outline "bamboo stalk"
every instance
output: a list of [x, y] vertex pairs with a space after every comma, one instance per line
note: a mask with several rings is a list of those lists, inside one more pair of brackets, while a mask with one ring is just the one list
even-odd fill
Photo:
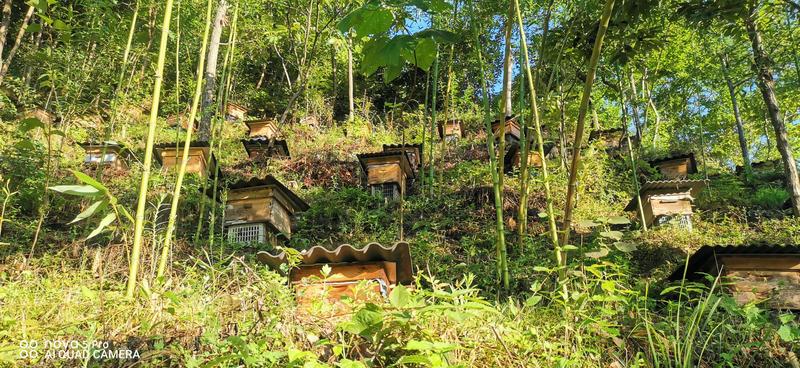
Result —
[[[474, 25], [475, 20], [471, 19], [472, 32], [475, 39], [475, 50], [479, 65], [480, 73], [482, 98], [484, 113], [484, 117], [485, 127], [487, 131], [487, 146], [493, 185], [493, 191], [495, 203], [496, 217], [496, 247], [500, 256], [504, 254], [500, 250], [506, 248], [504, 231], [502, 199], [500, 191], [500, 182], [498, 173], [495, 153], [494, 138], [492, 131], [492, 115], [489, 104], [488, 88], [486, 82], [483, 58], [480, 49], [480, 42], [477, 30]], [[509, 283], [507, 267], [504, 271], [499, 269], [500, 277], [503, 285], [507, 290]]]
[[[525, 59], [525, 66], [524, 68], [528, 85], [531, 110], [531, 117], [534, 123], [537, 148], [539, 154], [542, 160], [542, 166], [541, 171], [546, 200], [548, 220], [548, 226], [550, 237], [556, 250], [556, 258], [560, 265], [566, 258], [562, 253], [559, 246], [551, 188], [550, 189], [549, 177], [545, 155], [541, 130], [541, 123], [539, 115], [535, 85], [530, 66], [530, 61], [525, 32], [520, 31], [520, 41], [523, 47], [522, 53]], [[517, 8], [516, 14], [519, 27], [522, 30], [523, 26], [521, 12], [519, 8], [519, 0], [514, 0]], [[527, 199], [527, 184], [524, 188], [522, 201]], [[527, 162], [527, 154], [521, 158], [523, 162]], [[527, 221], [527, 213], [525, 213], [525, 221]]]
[[159, 278], [164, 276], [171, 245], [183, 183], [188, 163], [191, 141], [203, 86], [203, 70], [205, 66], [206, 51], [210, 30], [212, 7], [212, 0], [207, 0], [207, 7], [204, 33], [199, 58], [196, 75], [194, 95], [187, 125], [187, 130], [182, 153], [181, 162], [178, 173], [172, 199], [168, 223], [158, 267], [157, 277]]
[[[577, 187], [577, 176], [581, 158], [580, 151], [583, 138], [587, 111], [597, 67], [599, 60], [604, 39], [614, 5], [615, 0], [606, 0], [603, 10], [598, 31], [589, 64], [578, 116], [574, 141], [573, 144], [573, 154], [569, 177], [562, 236], [560, 245], [568, 245], [575, 198], [575, 194]], [[564, 259], [562, 265], [566, 265], [566, 259]]]
[[145, 209], [147, 202], [147, 195], [152, 163], [153, 148], [154, 144], [163, 78], [171, 16], [173, 5], [173, 0], [166, 0], [164, 19], [162, 25], [162, 29], [152, 100], [145, 149], [145, 154], [138, 198], [137, 208], [135, 216], [134, 235], [126, 293], [126, 298], [132, 299], [136, 287], [140, 256], [143, 239]]

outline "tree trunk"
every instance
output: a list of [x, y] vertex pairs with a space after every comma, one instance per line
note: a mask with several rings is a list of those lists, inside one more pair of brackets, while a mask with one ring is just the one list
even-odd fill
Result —
[[198, 138], [202, 141], [209, 141], [211, 133], [211, 120], [213, 113], [214, 101], [216, 88], [217, 68], [220, 43], [225, 19], [229, 5], [227, 0], [220, 0], [215, 16], [212, 29], [208, 51], [205, 75], [205, 89], [201, 107], [201, 121], [198, 130]]
[[751, 164], [741, 116], [740, 112], [734, 84], [731, 79], [729, 73], [729, 65], [727, 60], [727, 56], [722, 56], [721, 54], [720, 59], [722, 66], [723, 75], [727, 85], [731, 100], [736, 124], [736, 128], [743, 161], [743, 165], [747, 174], [751, 173]]
[[14, 43], [7, 56], [3, 61], [0, 70], [0, 85], [2, 85], [4, 78], [7, 73], [17, 51], [21, 43], [27, 28], [32, 15], [35, 9], [33, 6], [29, 6], [27, 11], [24, 17]]
[[793, 156], [785, 124], [781, 117], [778, 100], [774, 88], [774, 80], [771, 68], [771, 61], [763, 47], [761, 34], [756, 23], [758, 9], [753, 9], [744, 20], [748, 35], [752, 44], [753, 54], [753, 63], [752, 67], [760, 90], [768, 111], [768, 116], [775, 132], [777, 148], [781, 155], [785, 172], [787, 189], [791, 197], [793, 211], [796, 216], [800, 216], [800, 179], [798, 175], [797, 165]]
[[642, 138], [643, 132], [646, 127], [642, 123], [639, 113], [638, 100], [638, 95], [635, 80], [632, 69], [629, 74], [629, 79], [631, 90], [631, 95], [630, 102], [635, 125], [636, 128], [637, 140], [642, 143]]
[[594, 104], [590, 98], [589, 105], [591, 110], [592, 116], [592, 129], [595, 130], [600, 130], [601, 128], [599, 121], [599, 118], [596, 110]]
[[10, 25], [11, 17], [11, 0], [5, 0], [3, 4], [2, 13], [2, 21], [0, 24], [0, 60], [4, 59], [2, 56], [7, 37], [7, 33]]
[[[501, 121], [507, 116], [511, 116], [513, 113], [512, 90], [513, 58], [512, 45], [513, 23], [513, 2], [510, 7], [505, 27], [505, 45], [504, 54], [503, 75], [502, 112], [503, 116], [500, 117]], [[502, 157], [500, 161], [502, 162]]]

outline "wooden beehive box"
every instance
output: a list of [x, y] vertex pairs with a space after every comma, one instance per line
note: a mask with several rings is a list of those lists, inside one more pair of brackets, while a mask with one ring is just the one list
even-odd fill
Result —
[[800, 247], [796, 245], [741, 245], [737, 246], [704, 246], [690, 257], [686, 268], [680, 267], [669, 278], [673, 281], [680, 281], [685, 273], [688, 280], [702, 279], [702, 273], [726, 277], [725, 289], [732, 293], [733, 297], [741, 304], [763, 301], [768, 308], [800, 310]]
[[272, 139], [261, 136], [241, 140], [242, 143], [249, 158], [266, 157], [284, 159], [291, 158], [286, 140], [280, 140], [272, 138]]
[[280, 134], [277, 123], [274, 119], [262, 119], [258, 120], [250, 120], [244, 122], [249, 130], [249, 137], [256, 137], [277, 138]]
[[[646, 182], [641, 186], [639, 194], [642, 201], [642, 206], [645, 222], [649, 226], [662, 223], [672, 218], [682, 218], [682, 225], [684, 220], [688, 221], [693, 212], [692, 207], [692, 203], [697, 194], [704, 189], [707, 184], [705, 180], [667, 180], [663, 181], [656, 181]], [[628, 211], [638, 211], [637, 197], [633, 197], [624, 210]], [[691, 229], [691, 222], [687, 222], [686, 227]]]
[[623, 140], [625, 135], [625, 130], [621, 128], [616, 128], [612, 129], [600, 130], [595, 130], [590, 133], [589, 140], [590, 143], [595, 142], [599, 142], [599, 144], [602, 148], [611, 150], [615, 149], [619, 149], [622, 145]]
[[461, 120], [457, 120], [453, 119], [446, 122], [447, 123], [441, 122], [438, 125], [438, 133], [440, 139], [446, 138], [452, 140], [454, 140], [463, 137], [463, 123]]
[[[511, 116], [507, 116], [505, 122], [505, 132], [504, 136], [507, 144], [515, 144], [519, 142], [521, 136], [520, 133], [520, 127], [518, 123], [518, 119], [516, 115]], [[503, 125], [499, 120], [495, 120], [492, 124], [492, 129], [495, 139], [499, 139]]]
[[117, 142], [111, 141], [105, 142], [87, 142], [78, 144], [85, 150], [84, 163], [86, 165], [101, 165], [117, 169], [127, 169], [128, 167], [126, 160], [130, 155], [130, 152]]
[[423, 151], [423, 144], [419, 143], [420, 144], [383, 144], [383, 152], [403, 152], [407, 153], [409, 162], [414, 172], [418, 172], [419, 168], [422, 164]]
[[697, 173], [697, 166], [693, 152], [684, 154], [679, 154], [648, 161], [648, 164], [659, 171], [665, 179], [685, 179], [691, 174]]
[[[215, 173], [217, 164], [214, 156], [210, 152], [210, 148], [208, 142], [192, 142], [190, 145], [188, 161], [186, 171], [188, 173], [193, 173], [205, 176], [209, 173]], [[182, 160], [183, 148], [183, 142], [179, 143], [166, 143], [157, 145], [153, 148], [156, 159], [162, 166], [162, 170], [177, 170], [180, 166]]]
[[[510, 147], [508, 152], [505, 157], [504, 165], [504, 169], [506, 173], [512, 172], [514, 167], [519, 167], [521, 160], [521, 147], [517, 144]], [[543, 159], [538, 150], [538, 148], [535, 143], [531, 143], [528, 159], [528, 168], [541, 168], [543, 165]], [[555, 146], [554, 144], [545, 143], [544, 145], [545, 157], [548, 157]]]
[[[347, 244], [342, 245], [331, 251], [318, 245], [300, 253], [300, 264], [289, 272], [288, 276], [291, 284], [295, 289], [297, 302], [304, 309], [323, 298], [336, 304], [344, 297], [362, 300], [373, 300], [387, 297], [393, 288], [400, 284], [409, 285], [413, 280], [413, 272], [409, 244], [404, 242], [399, 242], [391, 247], [385, 247], [377, 243], [371, 243], [360, 249]], [[288, 258], [284, 252], [274, 255], [267, 252], [259, 252], [256, 258], [274, 270], [283, 273], [281, 266], [288, 262]], [[322, 271], [325, 266], [330, 267], [330, 273], [324, 278]], [[359, 284], [367, 284], [365, 288], [359, 288]]]
[[406, 194], [408, 185], [415, 175], [409, 160], [408, 154], [404, 152], [376, 152], [378, 153], [359, 154], [357, 156], [363, 172], [366, 178], [366, 183], [368, 187], [374, 187], [384, 185], [397, 185], [401, 196]]
[[234, 103], [228, 103], [226, 106], [226, 120], [231, 121], [238, 121], [243, 120], [247, 114], [248, 110], [244, 107], [238, 104]]
[[[297, 213], [308, 209], [309, 207], [306, 203], [271, 175], [263, 179], [252, 179], [248, 181], [240, 181], [229, 186], [228, 190], [224, 222], [230, 241], [241, 242], [242, 231], [268, 231], [279, 239], [291, 239], [293, 221]], [[264, 228], [260, 230], [252, 230], [256, 227], [243, 225], [263, 224]], [[257, 242], [264, 243], [266, 238], [264, 233]]]

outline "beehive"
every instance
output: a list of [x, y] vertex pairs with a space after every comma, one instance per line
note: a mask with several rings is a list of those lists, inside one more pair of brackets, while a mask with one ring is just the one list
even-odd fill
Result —
[[658, 170], [665, 179], [685, 179], [691, 174], [697, 173], [697, 166], [693, 152], [684, 154], [678, 154], [648, 161], [648, 164], [652, 167]]
[[453, 141], [463, 137], [464, 132], [463, 127], [463, 121], [453, 119], [446, 122], [447, 123], [441, 122], [438, 125], [438, 133], [440, 139], [444, 138], [449, 141]]
[[[505, 138], [506, 144], [517, 144], [519, 141], [521, 136], [520, 133], [520, 128], [516, 114], [511, 116], [507, 116], [505, 120]], [[495, 139], [499, 139], [503, 125], [499, 120], [495, 120], [492, 124], [492, 129]]]
[[[204, 176], [211, 172], [212, 174], [216, 172], [216, 159], [210, 152], [210, 147], [208, 142], [191, 142], [186, 170], [187, 173], [196, 173]], [[154, 152], [156, 160], [162, 165], [162, 170], [166, 171], [179, 168], [182, 160], [183, 148], [184, 142], [179, 143], [165, 143], [154, 146]]]
[[590, 133], [589, 140], [590, 143], [595, 142], [599, 142], [599, 144], [602, 148], [611, 150], [621, 148], [625, 136], [625, 130], [621, 128], [613, 128], [615, 129], [598, 130], [594, 130]]
[[423, 144], [383, 144], [383, 152], [403, 152], [407, 153], [409, 162], [414, 172], [418, 172], [419, 168], [422, 163], [423, 151]]
[[246, 152], [251, 159], [258, 157], [268, 157], [284, 159], [290, 157], [288, 146], [285, 140], [270, 139], [265, 137], [255, 137], [253, 138], [241, 140]]
[[[385, 247], [377, 243], [371, 243], [360, 249], [347, 244], [342, 245], [333, 250], [319, 246], [300, 252], [300, 263], [296, 268], [289, 270], [288, 276], [290, 283], [295, 289], [297, 302], [303, 308], [322, 298], [335, 303], [345, 296], [356, 299], [366, 300], [388, 296], [392, 289], [401, 284], [409, 285], [413, 280], [413, 273], [409, 244], [404, 242], [399, 242], [390, 247]], [[284, 270], [281, 266], [288, 263], [288, 258], [285, 252], [275, 255], [265, 252], [258, 252], [257, 259], [282, 274]], [[367, 288], [360, 293], [357, 285], [367, 283]], [[331, 269], [326, 278], [321, 271], [327, 266]]]
[[226, 120], [231, 121], [238, 121], [243, 120], [247, 114], [248, 110], [244, 107], [238, 104], [229, 102], [226, 106]]
[[130, 152], [123, 146], [116, 142], [112, 141], [108, 141], [104, 142], [87, 142], [78, 144], [85, 150], [84, 163], [86, 165], [102, 165], [116, 169], [127, 169], [128, 167], [126, 160], [130, 155]]
[[263, 179], [253, 179], [246, 181], [240, 181], [229, 186], [226, 201], [224, 224], [230, 241], [241, 243], [269, 243], [273, 240], [291, 238], [293, 221], [297, 213], [307, 210], [309, 206], [300, 198], [271, 175]]
[[408, 156], [407, 152], [377, 152], [357, 155], [358, 159], [366, 180], [365, 180], [372, 193], [390, 199], [395, 199], [407, 193], [407, 188], [409, 184], [413, 179], [415, 175]]
[[[696, 196], [708, 184], [703, 180], [666, 180], [646, 182], [641, 186], [639, 194], [642, 201], [642, 206], [645, 222], [648, 226], [659, 225], [675, 219], [684, 227], [691, 229], [692, 202]], [[624, 210], [628, 211], [638, 211], [637, 198], [633, 197]]]
[[250, 120], [244, 122], [249, 130], [249, 137], [256, 137], [277, 138], [280, 134], [277, 123], [274, 119], [261, 119], [257, 120]]
[[668, 278], [673, 281], [681, 281], [685, 273], [687, 280], [701, 280], [704, 273], [714, 276], [719, 275], [726, 278], [724, 289], [732, 293], [735, 300], [742, 304], [752, 302], [764, 301], [768, 308], [800, 310], [800, 246], [794, 245], [731, 245], [729, 246], [704, 246], [689, 257], [686, 268], [680, 267]]

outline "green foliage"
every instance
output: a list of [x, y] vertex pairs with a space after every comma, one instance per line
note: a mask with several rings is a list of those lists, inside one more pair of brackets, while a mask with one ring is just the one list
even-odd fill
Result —
[[759, 188], [755, 193], [753, 197], [753, 202], [755, 205], [764, 209], [774, 210], [781, 209], [785, 203], [789, 200], [789, 194], [785, 189], [779, 188], [768, 188]]

